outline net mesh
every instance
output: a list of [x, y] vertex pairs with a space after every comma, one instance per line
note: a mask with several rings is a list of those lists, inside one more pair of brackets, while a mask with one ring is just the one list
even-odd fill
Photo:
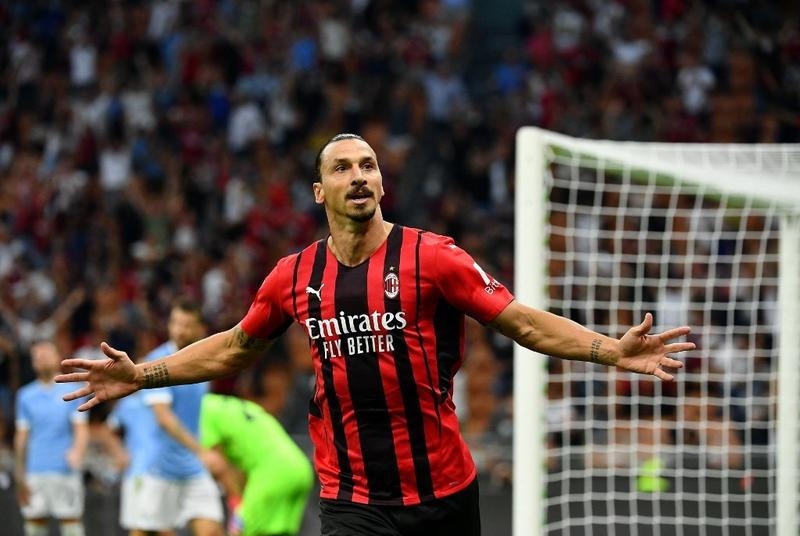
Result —
[[717, 180], [737, 180], [736, 173], [768, 170], [772, 177], [800, 168], [798, 156], [777, 151], [685, 150], [665, 146], [649, 154], [635, 153], [641, 164], [625, 166], [577, 151], [549, 150], [546, 170], [548, 259], [548, 308], [602, 333], [618, 337], [652, 311], [657, 331], [689, 324], [698, 349], [681, 357], [685, 365], [677, 382], [668, 383], [591, 364], [552, 359], [548, 360], [546, 534], [770, 534], [774, 530], [776, 465], [773, 447], [777, 406], [776, 392], [778, 308], [777, 302], [779, 202], [723, 192], [711, 180], [702, 185], [687, 177], [703, 167], [721, 176]]

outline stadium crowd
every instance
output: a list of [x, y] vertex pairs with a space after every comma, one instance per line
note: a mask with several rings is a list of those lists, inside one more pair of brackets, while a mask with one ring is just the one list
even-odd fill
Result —
[[[199, 300], [211, 331], [229, 327], [242, 317], [261, 280], [277, 259], [321, 235], [325, 217], [310, 197], [314, 157], [320, 144], [337, 132], [360, 132], [380, 154], [386, 194], [382, 207], [387, 218], [452, 236], [502, 280], [512, 286], [514, 134], [519, 126], [534, 125], [582, 137], [652, 141], [797, 142], [800, 123], [800, 17], [792, 3], [749, 0], [571, 0], [562, 2], [438, 0], [395, 2], [383, 0], [202, 0], [8, 1], [0, 8], [0, 189], [0, 438], [10, 450], [13, 392], [33, 377], [27, 352], [33, 340], [53, 339], [64, 355], [95, 355], [101, 339], [138, 357], [164, 339], [170, 305], [179, 294]], [[302, 334], [297, 333], [275, 346], [250, 375], [214, 385], [217, 392], [244, 392], [281, 417], [291, 432], [304, 433], [310, 365]], [[510, 396], [510, 347], [473, 324], [463, 392], [465, 427], [471, 434], [508, 429], [496, 414]]]

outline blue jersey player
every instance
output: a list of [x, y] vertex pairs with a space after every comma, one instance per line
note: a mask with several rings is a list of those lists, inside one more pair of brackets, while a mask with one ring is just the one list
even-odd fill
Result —
[[[142, 491], [145, 501], [140, 505], [143, 517], [148, 520], [147, 530], [161, 531], [176, 529], [188, 524], [195, 536], [221, 536], [223, 532], [222, 522], [224, 517], [221, 495], [218, 486], [197, 455], [202, 451], [198, 440], [200, 408], [203, 396], [208, 390], [208, 383], [197, 383], [149, 390], [143, 393], [144, 401], [152, 410], [158, 425], [156, 440], [157, 457], [142, 481]], [[199, 306], [188, 300], [178, 300], [172, 307], [168, 324], [169, 339], [146, 356], [145, 361], [155, 360], [169, 355], [205, 336], [205, 328]]]
[[76, 403], [64, 403], [62, 399], [69, 390], [65, 385], [54, 383], [54, 378], [60, 371], [61, 357], [55, 345], [50, 340], [33, 343], [30, 350], [32, 365], [37, 379], [19, 389], [16, 400], [16, 430], [14, 439], [17, 493], [25, 525], [26, 536], [47, 536], [49, 519], [54, 517], [60, 525], [62, 536], [84, 536], [83, 520], [84, 498], [82, 467], [89, 440], [87, 414], [78, 412]]

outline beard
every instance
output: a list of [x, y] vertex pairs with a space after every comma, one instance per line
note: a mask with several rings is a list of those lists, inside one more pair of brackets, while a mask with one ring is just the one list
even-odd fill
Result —
[[[347, 217], [351, 220], [359, 223], [363, 223], [367, 222], [373, 218], [376, 212], [377, 206], [377, 202], [372, 205], [359, 205], [354, 207], [346, 212]], [[374, 198], [374, 196], [371, 190], [365, 186], [350, 189], [347, 195], [348, 199], [359, 197], [368, 196]]]
[[371, 207], [356, 211], [349, 211], [347, 214], [348, 218], [355, 222], [362, 223], [366, 222], [372, 219], [376, 212], [376, 206]]

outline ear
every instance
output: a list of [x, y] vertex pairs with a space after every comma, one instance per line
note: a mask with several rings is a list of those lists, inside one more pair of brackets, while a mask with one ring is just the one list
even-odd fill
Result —
[[314, 195], [314, 199], [316, 204], [324, 204], [324, 191], [321, 182], [314, 182], [312, 186]]

